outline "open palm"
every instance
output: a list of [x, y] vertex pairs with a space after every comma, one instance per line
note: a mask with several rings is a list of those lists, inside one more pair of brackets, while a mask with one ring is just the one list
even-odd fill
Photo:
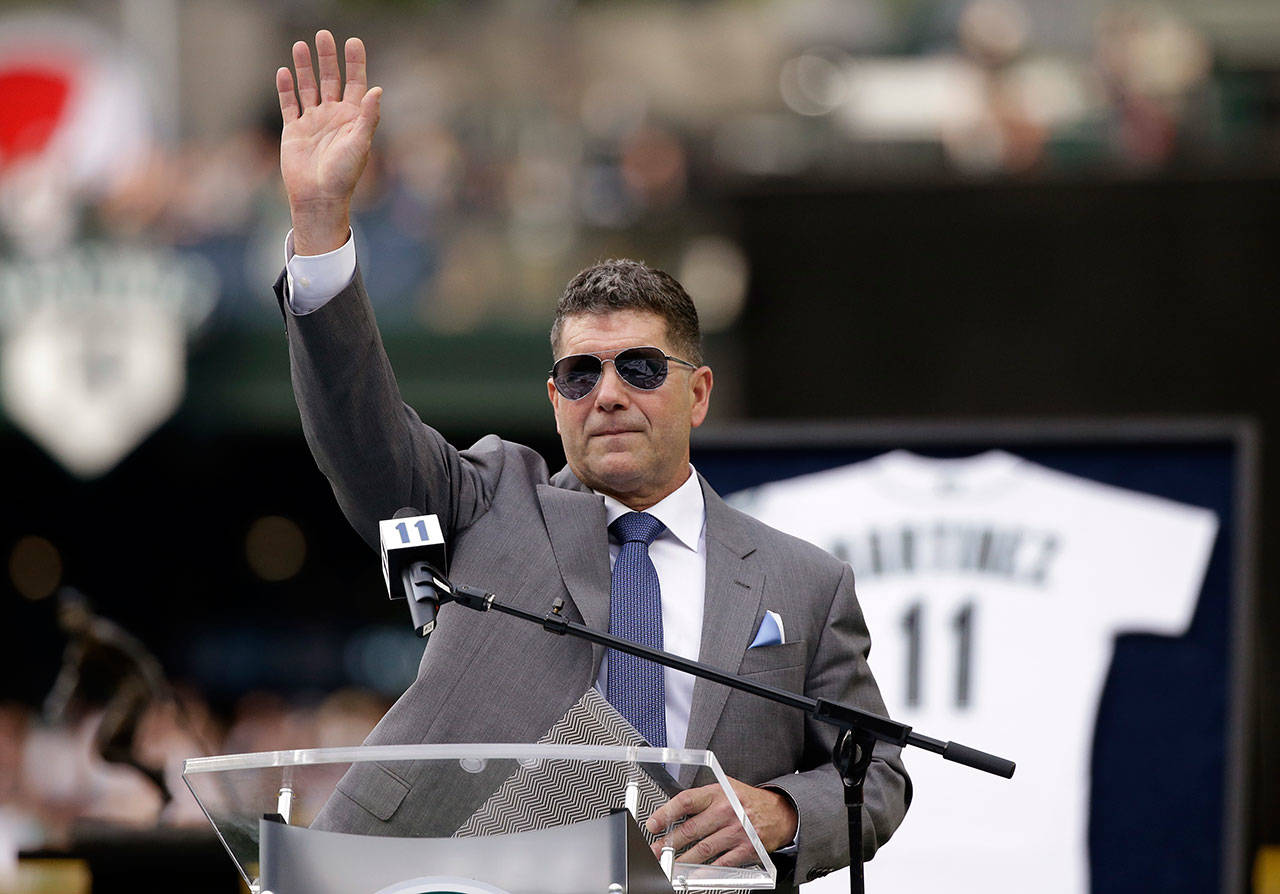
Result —
[[345, 41], [346, 83], [343, 87], [334, 37], [325, 29], [316, 34], [319, 81], [312, 67], [310, 49], [304, 41], [296, 42], [291, 50], [297, 77], [284, 66], [275, 75], [284, 125], [281, 140], [281, 170], [294, 218], [296, 241], [327, 241], [335, 234], [329, 231], [342, 228], [344, 242], [350, 198], [369, 158], [372, 137], [378, 121], [381, 88], [367, 88], [365, 48], [357, 37]]

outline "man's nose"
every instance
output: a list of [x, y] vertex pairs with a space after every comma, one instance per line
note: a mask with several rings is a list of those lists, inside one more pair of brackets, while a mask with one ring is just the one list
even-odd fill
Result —
[[605, 361], [602, 365], [601, 379], [597, 387], [595, 395], [597, 406], [603, 409], [617, 409], [628, 405], [630, 397], [627, 387], [618, 374], [613, 361]]

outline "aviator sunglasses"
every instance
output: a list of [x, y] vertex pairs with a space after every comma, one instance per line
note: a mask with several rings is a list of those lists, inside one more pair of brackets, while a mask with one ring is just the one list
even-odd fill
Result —
[[659, 388], [667, 378], [670, 361], [697, 370], [697, 365], [665, 353], [657, 347], [642, 346], [621, 350], [611, 359], [603, 359], [593, 354], [576, 354], [566, 356], [556, 361], [550, 373], [555, 388], [565, 398], [572, 401], [579, 400], [592, 392], [602, 376], [604, 362], [612, 363], [619, 377], [627, 384], [637, 389], [649, 391]]

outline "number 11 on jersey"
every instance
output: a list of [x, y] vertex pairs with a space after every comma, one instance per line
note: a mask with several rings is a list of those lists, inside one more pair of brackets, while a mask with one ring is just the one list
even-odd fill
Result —
[[[937, 695], [924, 692], [923, 672], [926, 645], [926, 627], [930, 612], [925, 599], [921, 596], [907, 606], [901, 620], [901, 627], [906, 636], [905, 661], [905, 705], [910, 708], [920, 708], [926, 704], [925, 698]], [[973, 700], [972, 688], [976, 608], [971, 596], [949, 618], [950, 635], [954, 640], [952, 660], [954, 682], [949, 695], [956, 709], [969, 709]]]

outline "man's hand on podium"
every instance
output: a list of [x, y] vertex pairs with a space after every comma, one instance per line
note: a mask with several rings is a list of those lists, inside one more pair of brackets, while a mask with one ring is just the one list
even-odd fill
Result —
[[[684, 818], [684, 822], [673, 831], [668, 839], [661, 839], [654, 844], [655, 855], [659, 855], [664, 846], [671, 845], [681, 862], [740, 867], [755, 862], [755, 853], [720, 786], [714, 784], [683, 791], [651, 815], [645, 826], [651, 834], [660, 834], [670, 824]], [[755, 788], [730, 777], [729, 781], [766, 849], [773, 852], [792, 843], [797, 832], [798, 816], [789, 798], [778, 790]]]

